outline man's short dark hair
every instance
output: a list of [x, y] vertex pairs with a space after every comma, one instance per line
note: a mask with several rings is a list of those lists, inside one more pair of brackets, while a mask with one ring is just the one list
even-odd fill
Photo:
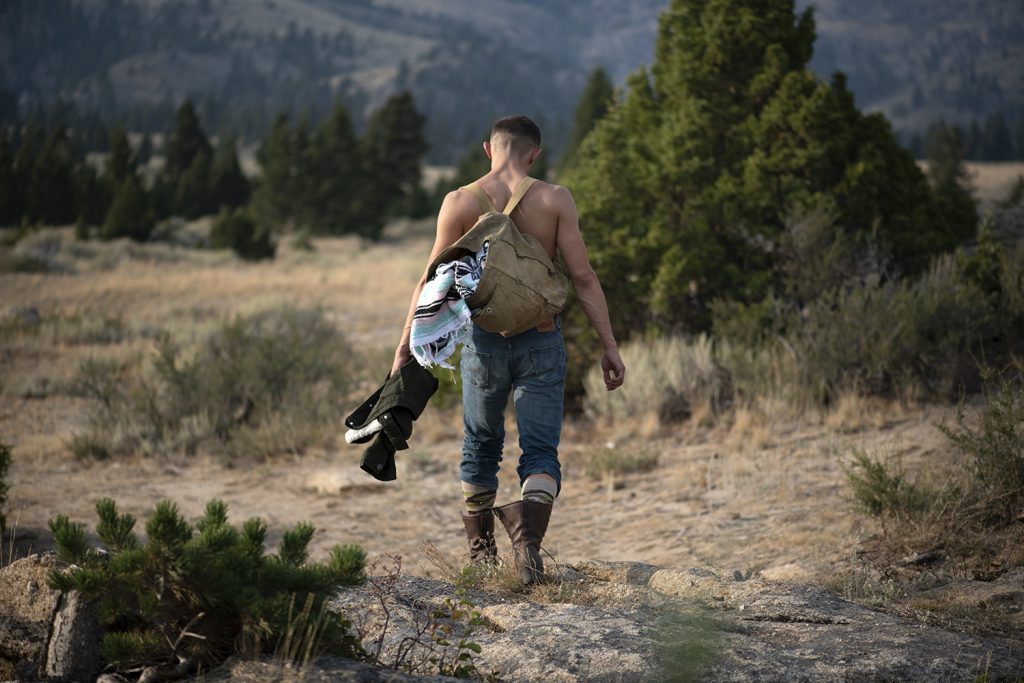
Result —
[[518, 155], [522, 155], [539, 148], [541, 144], [541, 133], [539, 128], [528, 116], [518, 115], [502, 117], [493, 123], [490, 136], [492, 140], [497, 135], [508, 136], [513, 152]]

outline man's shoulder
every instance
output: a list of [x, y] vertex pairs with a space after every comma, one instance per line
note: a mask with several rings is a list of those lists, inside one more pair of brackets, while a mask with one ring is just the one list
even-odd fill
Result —
[[531, 193], [535, 193], [540, 198], [544, 199], [545, 203], [554, 204], [561, 204], [571, 199], [572, 195], [568, 188], [564, 186], [548, 182], [541, 180], [537, 180], [531, 189]]

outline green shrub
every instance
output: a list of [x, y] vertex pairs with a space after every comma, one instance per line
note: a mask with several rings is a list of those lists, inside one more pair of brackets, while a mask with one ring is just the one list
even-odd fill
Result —
[[973, 478], [973, 495], [987, 517], [1001, 523], [1012, 523], [1024, 509], [1024, 387], [1019, 379], [1015, 382], [1005, 378], [996, 381], [990, 376], [986, 387], [986, 403], [977, 425], [972, 428], [962, 410], [957, 412], [955, 428], [940, 424], [941, 431], [970, 459]]
[[212, 248], [230, 248], [242, 259], [252, 261], [275, 258], [276, 246], [271, 237], [269, 230], [259, 226], [245, 208], [232, 209], [223, 208], [215, 219], [210, 235], [210, 243]]
[[283, 307], [233, 319], [208, 335], [190, 354], [165, 335], [157, 340], [155, 354], [131, 366], [105, 361], [87, 361], [81, 364], [75, 386], [83, 393], [98, 399], [87, 434], [116, 454], [138, 448], [150, 452], [162, 450], [192, 452], [205, 443], [232, 455], [266, 456], [285, 451], [302, 451], [339, 418], [350, 382], [347, 345], [339, 331], [318, 311]]
[[307, 657], [327, 653], [351, 656], [362, 651], [357, 640], [348, 634], [349, 621], [326, 610], [325, 602], [337, 587], [362, 583], [366, 555], [357, 545], [335, 546], [326, 562], [308, 564], [308, 544], [314, 532], [313, 524], [302, 522], [284, 534], [276, 554], [266, 555], [264, 544], [268, 528], [258, 517], [247, 520], [239, 531], [227, 522], [227, 506], [217, 499], [207, 503], [204, 516], [193, 526], [184, 520], [173, 501], [159, 501], [146, 525], [146, 542], [140, 542], [134, 533], [135, 519], [129, 514], [119, 514], [112, 499], [102, 499], [96, 505], [98, 520], [94, 531], [104, 547], [94, 550], [86, 539], [85, 527], [60, 514], [49, 521], [59, 559], [68, 566], [51, 571], [50, 586], [61, 591], [79, 590], [87, 600], [95, 600], [105, 630], [100, 648], [104, 661], [115, 670], [125, 672], [143, 667], [171, 665], [183, 673], [218, 663], [230, 655], [256, 656], [270, 653], [296, 625], [296, 603], [306, 606], [299, 611], [315, 617], [315, 631], [307, 633]]
[[7, 495], [9, 488], [6, 479], [11, 463], [11, 447], [0, 442], [0, 534], [6, 529], [5, 507], [7, 500]]
[[891, 465], [887, 462], [874, 458], [864, 451], [857, 449], [853, 455], [853, 460], [846, 470], [847, 478], [856, 500], [869, 515], [877, 517], [890, 517], [900, 519], [917, 518], [927, 509], [929, 498], [919, 485], [907, 480], [902, 474], [891, 473]]

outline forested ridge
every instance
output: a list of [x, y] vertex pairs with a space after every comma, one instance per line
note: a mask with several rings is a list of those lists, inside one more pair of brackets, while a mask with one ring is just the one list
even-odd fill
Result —
[[[123, 119], [130, 130], [166, 131], [181, 100], [192, 98], [210, 130], [255, 140], [267, 132], [282, 107], [321, 119], [340, 96], [352, 112], [357, 127], [392, 94], [409, 88], [425, 115], [432, 160], [450, 163], [478, 136], [483, 122], [510, 111], [525, 112], [540, 121], [550, 150], [561, 146], [569, 132], [566, 124], [589, 70], [603, 66], [617, 84], [641, 64], [650, 63], [657, 16], [668, 4], [661, 0], [624, 3], [596, 0], [568, 4], [493, 0], [468, 7], [448, 0], [411, 3], [363, 0], [191, 0], [180, 2], [124, 0], [54, 0], [43, 3], [13, 0], [0, 7], [0, 118], [65, 101], [109, 119]], [[981, 2], [967, 10], [958, 2], [888, 4], [875, 1], [849, 6], [836, 2], [814, 2], [819, 38], [811, 68], [823, 79], [842, 69], [861, 108], [885, 112], [906, 144], [937, 118], [966, 126], [1000, 111], [1012, 127], [1024, 112], [1024, 13], [1017, 3]]]

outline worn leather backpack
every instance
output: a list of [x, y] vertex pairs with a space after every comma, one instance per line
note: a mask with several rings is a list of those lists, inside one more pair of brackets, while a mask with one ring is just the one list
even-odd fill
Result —
[[534, 182], [534, 178], [526, 177], [518, 184], [503, 211], [499, 212], [479, 185], [473, 183], [462, 188], [474, 194], [480, 203], [482, 214], [472, 228], [454, 244], [441, 252], [430, 265], [427, 275], [429, 279], [441, 263], [453, 261], [478, 252], [485, 242], [489, 242], [486, 261], [476, 291], [466, 302], [474, 314], [473, 321], [483, 329], [508, 337], [525, 331], [549, 320], [561, 311], [567, 297], [567, 279], [535, 237], [520, 232], [510, 215]]

